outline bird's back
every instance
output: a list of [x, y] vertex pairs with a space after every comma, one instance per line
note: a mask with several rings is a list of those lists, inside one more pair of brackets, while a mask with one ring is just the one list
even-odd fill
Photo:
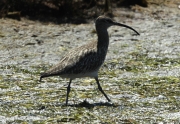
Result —
[[90, 77], [92, 74], [92, 73], [96, 72], [97, 73], [100, 67], [103, 63], [106, 55], [106, 50], [99, 50], [97, 47], [97, 42], [94, 41], [82, 46], [77, 48], [73, 49], [66, 54], [59, 63], [51, 68], [47, 71], [41, 75], [41, 78], [45, 77], [54, 76], [58, 76], [71, 78], [72, 75], [72, 78], [88, 76]]

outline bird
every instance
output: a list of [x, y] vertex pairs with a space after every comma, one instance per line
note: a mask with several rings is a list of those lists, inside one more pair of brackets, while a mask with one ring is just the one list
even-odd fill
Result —
[[101, 66], [104, 62], [107, 52], [109, 44], [109, 37], [107, 29], [112, 26], [120, 26], [125, 27], [132, 30], [138, 35], [140, 35], [136, 30], [131, 27], [124, 24], [122, 24], [112, 20], [111, 18], [103, 16], [99, 16], [95, 21], [95, 26], [97, 34], [97, 40], [92, 41], [86, 44], [70, 50], [68, 53], [63, 56], [59, 63], [55, 65], [48, 70], [43, 73], [41, 73], [39, 82], [40, 80], [41, 82], [42, 78], [54, 76], [59, 76], [63, 78], [68, 78], [69, 80], [68, 87], [67, 85], [66, 101], [65, 105], [68, 105], [68, 98], [71, 88], [71, 84], [73, 79], [87, 77], [94, 78], [97, 84], [98, 88], [108, 101], [108, 102], [112, 102], [103, 90], [99, 82], [98, 76], [98, 72]]

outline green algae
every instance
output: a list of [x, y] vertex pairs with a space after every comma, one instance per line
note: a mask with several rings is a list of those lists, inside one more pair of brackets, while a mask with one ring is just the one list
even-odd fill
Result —
[[[144, 75], [140, 74], [142, 73], [155, 70], [158, 68], [170, 68], [168, 69], [179, 67], [180, 63], [179, 59], [161, 58], [148, 58], [147, 55], [135, 55], [131, 53], [131, 55], [136, 56], [132, 59], [124, 58], [124, 66], [120, 65], [120, 59], [115, 59], [105, 62], [105, 63], [100, 70], [99, 75], [102, 86], [104, 90], [110, 97], [116, 106], [117, 107], [95, 106], [90, 109], [83, 107], [75, 108], [77, 107], [67, 107], [63, 106], [66, 96], [66, 87], [61, 86], [57, 87], [62, 81], [66, 84], [65, 81], [56, 78], [47, 78], [42, 82], [38, 82], [40, 72], [49, 66], [40, 65], [42, 66], [33, 66], [26, 69], [14, 65], [1, 67], [2, 70], [13, 70], [14, 74], [9, 74], [8, 78], [1, 75], [0, 88], [4, 90], [1, 94], [1, 101], [9, 101], [8, 104], [2, 104], [0, 108], [1, 113], [5, 116], [27, 116], [31, 110], [33, 114], [51, 118], [39, 121], [34, 120], [33, 123], [55, 123], [68, 122], [72, 123], [87, 122], [110, 123], [120, 122], [135, 123], [139, 122], [142, 120], [149, 122], [163, 121], [165, 119], [160, 116], [156, 116], [156, 120], [152, 121], [152, 117], [157, 113], [157, 110], [163, 110], [171, 112], [178, 112], [179, 106], [180, 86], [179, 84], [180, 80], [178, 77], [170, 76], [160, 77]], [[98, 90], [95, 80], [83, 79], [81, 80], [74, 80], [75, 84], [81, 86], [81, 85], [85, 86], [92, 85], [94, 88], [79, 89], [78, 87], [72, 87], [69, 97], [70, 104], [77, 104], [84, 99], [92, 99], [98, 102], [100, 102], [99, 98], [105, 98]], [[117, 77], [125, 72], [124, 71], [140, 75], [136, 77], [123, 78]], [[139, 107], [144, 108], [152, 108], [149, 110], [144, 110], [143, 112], [139, 112]], [[29, 121], [19, 120], [21, 119], [12, 122], [26, 123]], [[133, 99], [134, 95], [138, 98]], [[12, 76], [17, 77], [14, 80]], [[48, 81], [51, 85], [47, 85]], [[108, 79], [104, 78], [108, 76]], [[103, 83], [107, 81], [109, 83]]]

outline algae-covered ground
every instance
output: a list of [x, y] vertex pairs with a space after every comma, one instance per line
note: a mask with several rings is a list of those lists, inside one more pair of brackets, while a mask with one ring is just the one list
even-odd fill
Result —
[[65, 106], [66, 88], [69, 80], [58, 77], [45, 78], [42, 82], [39, 82], [39, 75], [46, 70], [59, 61], [64, 54], [70, 49], [79, 46], [97, 38], [93, 21], [87, 24], [73, 25], [75, 24], [65, 24], [45, 23], [23, 19], [19, 21], [8, 19], [0, 19], [0, 111], [0, 123], [35, 123], [39, 124], [50, 123], [101, 123], [109, 124], [116, 123], [135, 124], [144, 123], [162, 124], [167, 123], [176, 124], [180, 123], [180, 31], [180, 9], [178, 8], [179, 2], [175, 1], [164, 4], [153, 4], [146, 8], [135, 6], [130, 9], [120, 8], [114, 8], [114, 19], [118, 22], [126, 24], [137, 30], [141, 36], [134, 35], [132, 31], [124, 28], [115, 26], [108, 29], [110, 38], [110, 44], [106, 60], [99, 72], [99, 79], [102, 87], [113, 103], [108, 103], [105, 98], [98, 89], [95, 80], [90, 78], [77, 79], [73, 80], [72, 86], [69, 98], [69, 106]]

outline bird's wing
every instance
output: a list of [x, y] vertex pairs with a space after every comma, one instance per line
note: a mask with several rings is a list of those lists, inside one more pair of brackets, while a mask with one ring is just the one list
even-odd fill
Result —
[[[88, 71], [92, 71], [99, 67], [103, 62], [104, 60], [98, 56], [97, 55], [97, 50], [95, 46], [89, 45], [86, 45], [73, 49], [66, 54], [58, 64], [49, 69], [46, 73], [46, 75], [55, 75], [72, 74], [83, 73]], [[99, 61], [103, 60], [102, 61], [102, 62]]]

